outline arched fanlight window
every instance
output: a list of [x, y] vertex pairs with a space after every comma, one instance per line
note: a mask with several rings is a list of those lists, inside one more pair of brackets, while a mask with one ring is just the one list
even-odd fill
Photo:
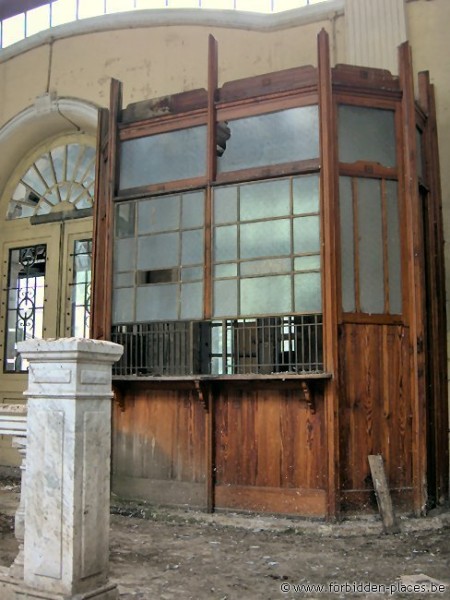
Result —
[[57, 212], [92, 208], [94, 195], [95, 167], [95, 149], [90, 146], [78, 143], [70, 143], [56, 147], [41, 155], [27, 170], [21, 178], [13, 193], [8, 206], [7, 219], [15, 219]]

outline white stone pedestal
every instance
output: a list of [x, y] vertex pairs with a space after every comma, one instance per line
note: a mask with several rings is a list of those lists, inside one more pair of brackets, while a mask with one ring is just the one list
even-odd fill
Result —
[[25, 502], [24, 583], [16, 592], [16, 598], [69, 599], [95, 599], [108, 600], [117, 598], [117, 588], [108, 582], [110, 480], [111, 408], [111, 366], [122, 354], [122, 347], [113, 343], [81, 339], [60, 339], [56, 340], [32, 340], [19, 343], [18, 350], [29, 362], [28, 413]]

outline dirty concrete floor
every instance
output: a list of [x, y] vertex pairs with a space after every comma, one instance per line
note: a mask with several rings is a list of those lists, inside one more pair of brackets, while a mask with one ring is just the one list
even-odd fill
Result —
[[[181, 509], [171, 510], [135, 504], [123, 504], [113, 497], [113, 513], [111, 518], [110, 571], [112, 580], [119, 585], [120, 600], [272, 600], [284, 598], [348, 599], [407, 598], [422, 600], [429, 598], [450, 598], [450, 511], [432, 517], [402, 520], [401, 533], [394, 535], [383, 535], [378, 518], [363, 519], [333, 526], [322, 523], [280, 518], [222, 514], [210, 515]], [[2, 481], [0, 485], [0, 566], [9, 566], [18, 550], [12, 531], [12, 517], [18, 498], [18, 485]], [[429, 589], [436, 590], [445, 584], [449, 585], [444, 592], [427, 593]], [[306, 585], [325, 587], [307, 590]]]

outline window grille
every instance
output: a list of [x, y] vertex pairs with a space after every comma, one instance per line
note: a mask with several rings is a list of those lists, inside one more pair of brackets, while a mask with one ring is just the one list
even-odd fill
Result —
[[114, 368], [114, 376], [162, 376], [272, 374], [293, 373], [293, 374], [323, 372], [322, 326], [322, 314], [311, 315], [234, 319], [194, 322], [181, 321], [114, 325], [111, 340], [124, 346], [124, 356]]

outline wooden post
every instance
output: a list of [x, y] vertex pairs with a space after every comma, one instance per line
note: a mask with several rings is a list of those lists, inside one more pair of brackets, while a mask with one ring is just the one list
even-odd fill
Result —
[[325, 425], [327, 444], [327, 469], [328, 473], [327, 496], [327, 507], [328, 518], [336, 518], [339, 513], [339, 427], [338, 374], [337, 318], [340, 298], [337, 292], [337, 264], [336, 229], [337, 225], [336, 210], [336, 163], [335, 126], [329, 44], [329, 36], [323, 29], [318, 36], [318, 77], [321, 154], [321, 208], [322, 230], [322, 252], [323, 272], [322, 277], [323, 317], [324, 325], [323, 329], [324, 367], [326, 371], [332, 373], [333, 377], [325, 386]]
[[386, 533], [395, 533], [399, 532], [399, 528], [396, 522], [391, 498], [385, 472], [383, 459], [381, 455], [369, 455], [368, 458], [379, 510], [382, 518], [384, 529]]

